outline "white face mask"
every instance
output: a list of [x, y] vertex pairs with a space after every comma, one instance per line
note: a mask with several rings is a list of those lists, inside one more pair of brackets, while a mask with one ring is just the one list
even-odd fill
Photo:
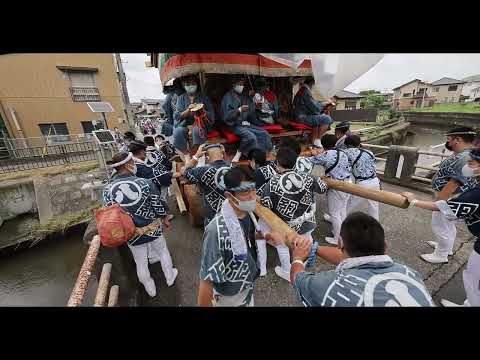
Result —
[[246, 212], [252, 212], [255, 210], [256, 206], [256, 199], [249, 200], [243, 201], [240, 200], [235, 197], [233, 198], [239, 203], [235, 206], [240, 210]]
[[185, 89], [188, 95], [189, 94], [193, 94], [195, 93], [197, 89], [197, 85], [193, 84], [195, 85], [185, 85]]
[[235, 85], [234, 89], [236, 93], [237, 92], [239, 94], [241, 94], [243, 92], [244, 86], [242, 85]]
[[466, 177], [472, 177], [477, 176], [476, 171], [477, 173], [478, 168], [470, 168], [468, 164], [467, 164], [462, 167], [462, 175]]
[[252, 160], [250, 163], [251, 168], [254, 170], [256, 170], [256, 165], [254, 161]]

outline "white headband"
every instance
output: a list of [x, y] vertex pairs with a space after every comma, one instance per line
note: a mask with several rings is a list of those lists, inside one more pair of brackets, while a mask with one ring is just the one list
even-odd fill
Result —
[[445, 134], [445, 136], [462, 135], [476, 135], [476, 132], [472, 131], [467, 131], [463, 132], [454, 132]]
[[125, 159], [118, 162], [110, 165], [110, 167], [115, 168], [125, 164], [130, 161], [133, 157], [133, 155], [130, 151]]

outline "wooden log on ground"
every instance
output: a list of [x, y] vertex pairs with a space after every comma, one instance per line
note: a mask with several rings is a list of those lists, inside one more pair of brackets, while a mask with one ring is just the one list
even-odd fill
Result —
[[399, 194], [382, 190], [369, 189], [358, 185], [343, 181], [336, 180], [326, 177], [322, 177], [322, 180], [327, 184], [329, 188], [344, 192], [364, 198], [384, 203], [385, 204], [394, 206], [405, 209], [409, 207], [409, 203], [407, 198]]
[[198, 190], [197, 185], [193, 184], [185, 184], [183, 189], [188, 206], [188, 215], [190, 224], [195, 227], [199, 227], [203, 225], [204, 217], [204, 208], [201, 197]]
[[105, 263], [103, 266], [94, 303], [95, 308], [96, 307], [102, 307], [105, 305], [105, 301], [107, 296], [109, 282], [111, 273], [112, 265], [111, 263]]
[[68, 307], [75, 307], [80, 305], [82, 301], [86, 291], [91, 273], [95, 263], [96, 258], [98, 254], [100, 246], [100, 236], [96, 235], [91, 242], [78, 276], [75, 284], [67, 304]]
[[[176, 178], [172, 178], [172, 188], [177, 201], [178, 207], [181, 214], [187, 211], [187, 209], [180, 189]], [[172, 164], [172, 168], [174, 171], [178, 171], [176, 162], [174, 161]]]

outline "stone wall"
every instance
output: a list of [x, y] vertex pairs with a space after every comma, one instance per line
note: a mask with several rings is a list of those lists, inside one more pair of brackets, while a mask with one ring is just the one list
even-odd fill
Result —
[[27, 213], [35, 213], [37, 210], [34, 187], [33, 182], [29, 179], [23, 179], [19, 180], [15, 180], [5, 181], [0, 183], [0, 227], [4, 221], [14, 218], [19, 215]]
[[63, 174], [50, 177], [34, 177], [33, 181], [35, 190], [36, 201], [40, 220], [40, 224], [45, 224], [53, 218], [57, 216], [84, 210], [96, 203], [100, 200], [101, 182], [105, 177], [105, 172], [101, 171], [92, 171], [92, 172], [81, 174]]
[[449, 113], [427, 112], [404, 112], [403, 115], [407, 121], [413, 124], [426, 125], [442, 126], [448, 128], [458, 126], [467, 126], [475, 128], [480, 128], [480, 114], [458, 113]]

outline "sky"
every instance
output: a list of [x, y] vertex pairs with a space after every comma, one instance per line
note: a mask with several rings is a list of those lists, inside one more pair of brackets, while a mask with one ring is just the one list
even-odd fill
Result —
[[[457, 79], [461, 79], [468, 76], [480, 74], [480, 53], [474, 54], [421, 54], [388, 54], [366, 73], [344, 89], [348, 91], [357, 92], [364, 90], [374, 89], [383, 92], [389, 92], [396, 87], [417, 78], [427, 82], [432, 82], [443, 77], [449, 77]], [[131, 102], [137, 102], [144, 98], [150, 98], [155, 99], [164, 98], [160, 81], [158, 69], [145, 67], [145, 63], [149, 58], [146, 53], [136, 54], [121, 54], [127, 81], [127, 86]]]

